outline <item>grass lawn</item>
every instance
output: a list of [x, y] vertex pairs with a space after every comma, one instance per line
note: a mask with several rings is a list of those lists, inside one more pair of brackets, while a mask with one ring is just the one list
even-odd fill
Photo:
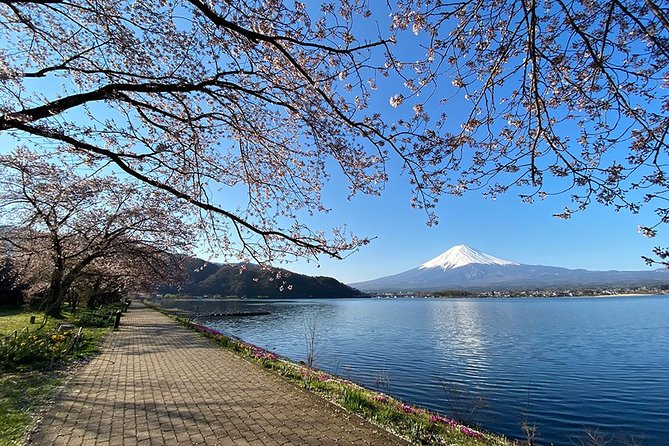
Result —
[[[10, 307], [6, 308], [0, 307], [0, 335], [7, 335], [15, 331], [20, 331], [26, 327], [33, 329], [38, 329], [43, 320], [43, 314], [38, 312], [31, 312], [19, 307]], [[52, 329], [56, 327], [57, 320], [50, 318], [47, 322], [45, 329]], [[36, 324], [30, 324], [30, 317], [35, 315], [36, 319]]]
[[14, 373], [3, 373], [0, 377], [0, 446], [11, 446], [24, 444], [25, 435], [32, 426], [37, 412], [46, 401], [53, 391], [63, 380], [65, 372], [56, 370], [49, 371], [33, 371]]
[[[83, 329], [84, 337], [82, 345], [68, 354], [64, 361], [53, 364], [26, 364], [14, 369], [7, 370], [4, 364], [0, 364], [0, 435], [0, 446], [8, 446], [23, 445], [26, 434], [33, 425], [39, 410], [53, 394], [55, 389], [63, 382], [67, 373], [67, 366], [78, 360], [89, 357], [98, 352], [103, 337], [110, 331], [110, 327], [87, 327]], [[15, 331], [19, 333], [26, 328], [32, 333], [38, 330], [43, 320], [43, 316], [40, 312], [27, 311], [21, 308], [0, 308], [0, 340], [7, 336], [12, 336]], [[64, 319], [49, 318], [42, 331], [50, 334], [62, 322], [76, 322], [72, 314], [64, 311]], [[30, 324], [30, 316], [36, 316], [36, 324]]]

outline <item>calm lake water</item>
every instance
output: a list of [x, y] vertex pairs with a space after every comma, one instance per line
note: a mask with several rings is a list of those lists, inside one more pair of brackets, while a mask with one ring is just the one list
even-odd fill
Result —
[[515, 438], [523, 438], [521, 425], [525, 420], [538, 428], [540, 444], [574, 445], [585, 439], [585, 430], [590, 429], [616, 439], [613, 444], [632, 437], [647, 445], [669, 445], [669, 296], [644, 297], [507, 299], [361, 299], [266, 301], [177, 301], [165, 305], [203, 313], [226, 311], [269, 311], [269, 315], [200, 319], [206, 325], [297, 361], [306, 359], [308, 328], [315, 322], [318, 341], [316, 366], [418, 405], [479, 424], [485, 429]]

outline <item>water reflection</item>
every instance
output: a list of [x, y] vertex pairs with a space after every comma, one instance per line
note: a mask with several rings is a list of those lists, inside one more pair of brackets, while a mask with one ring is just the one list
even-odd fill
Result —
[[432, 330], [435, 335], [435, 347], [441, 352], [440, 356], [447, 358], [451, 357], [464, 367], [468, 376], [477, 376], [481, 370], [489, 367], [487, 347], [485, 337], [485, 329], [483, 325], [479, 306], [474, 303], [456, 302], [452, 305], [446, 306], [436, 304], [429, 313], [431, 316]]
[[426, 407], [451, 414], [474, 402], [479, 394], [484, 396], [489, 406], [479, 409], [474, 419], [489, 429], [513, 437], [522, 437], [520, 425], [525, 418], [537, 425], [544, 444], [566, 445], [579, 444], [585, 425], [599, 428], [602, 433], [618, 436], [632, 433], [645, 438], [644, 445], [669, 444], [669, 322], [669, 297], [647, 297], [628, 299], [395, 299], [268, 301], [172, 302], [172, 306], [193, 309], [196, 304], [200, 313], [219, 311], [267, 311], [271, 314], [237, 318], [204, 318], [207, 325], [298, 361], [306, 359], [305, 323], [316, 320], [320, 351], [316, 361], [319, 367]]

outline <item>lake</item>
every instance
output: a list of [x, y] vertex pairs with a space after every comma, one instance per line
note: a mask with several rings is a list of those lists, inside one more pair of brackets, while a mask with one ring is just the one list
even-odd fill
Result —
[[166, 306], [208, 314], [215, 312], [265, 311], [271, 314], [241, 317], [208, 317], [198, 320], [206, 325], [297, 361], [305, 360], [310, 333], [316, 333], [316, 366], [407, 401], [481, 426], [490, 431], [523, 439], [522, 422], [538, 427], [539, 444], [572, 445], [585, 441], [586, 431], [597, 432], [619, 444], [633, 438], [645, 445], [669, 445], [669, 296], [595, 298], [375, 299], [292, 300], [280, 301], [249, 300], [185, 301], [165, 302]]

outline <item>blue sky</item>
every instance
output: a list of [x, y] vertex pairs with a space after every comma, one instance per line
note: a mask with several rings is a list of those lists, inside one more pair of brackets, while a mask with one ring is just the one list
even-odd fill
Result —
[[[332, 276], [346, 283], [361, 281], [401, 272], [419, 265], [458, 244], [464, 244], [498, 257], [520, 263], [559, 266], [571, 268], [635, 270], [648, 269], [640, 256], [650, 254], [654, 246], [667, 244], [662, 228], [655, 239], [647, 239], [636, 232], [637, 224], [655, 224], [652, 205], [636, 215], [595, 204], [565, 221], [551, 216], [570, 204], [568, 196], [563, 195], [530, 204], [522, 203], [516, 189], [494, 200], [483, 198], [479, 192], [470, 192], [461, 197], [443, 196], [438, 205], [439, 225], [428, 228], [425, 212], [410, 208], [410, 196], [407, 176], [398, 175], [397, 166], [389, 165], [391, 171], [390, 180], [380, 197], [356, 196], [350, 201], [346, 200], [347, 190], [342, 178], [333, 173], [332, 181], [326, 186], [324, 196], [325, 204], [333, 210], [325, 215], [316, 215], [312, 221], [314, 229], [345, 225], [358, 235], [376, 238], [371, 243], [342, 260], [322, 258], [318, 262], [301, 260], [292, 263], [277, 265], [300, 273]], [[6, 152], [16, 145], [16, 140], [3, 135], [0, 139], [0, 153]], [[386, 95], [380, 94], [378, 101], [384, 101]]]
[[[639, 270], [650, 269], [642, 259], [643, 255], [651, 256], [653, 247], [668, 245], [664, 227], [660, 227], [656, 238], [648, 239], [637, 232], [637, 225], [653, 225], [658, 221], [653, 209], [659, 204], [653, 202], [636, 215], [594, 203], [585, 210], [574, 214], [569, 220], [562, 220], [552, 216], [567, 207], [575, 209], [568, 192], [529, 204], [523, 203], [518, 196], [523, 190], [513, 188], [495, 200], [484, 199], [480, 192], [472, 191], [461, 197], [441, 196], [436, 212], [440, 219], [439, 226], [427, 227], [425, 214], [410, 207], [408, 178], [397, 176], [398, 167], [390, 162], [390, 180], [381, 197], [357, 197], [347, 202], [345, 190], [335, 177], [324, 193], [325, 203], [333, 209], [330, 214], [316, 219], [317, 227], [330, 227], [345, 224], [358, 235], [376, 237], [371, 243], [343, 260], [321, 259], [319, 263], [300, 261], [282, 266], [297, 272], [315, 275], [329, 275], [347, 283], [366, 280], [397, 273], [413, 268], [458, 244], [464, 244], [498, 257], [520, 263], [600, 270]], [[472, 104], [465, 100], [462, 92], [454, 93], [449, 78], [441, 77], [425, 110], [434, 117], [445, 110], [456, 126]], [[388, 99], [395, 93], [409, 94], [399, 85], [379, 80], [379, 90], [372, 100], [372, 109], [383, 113], [386, 117], [410, 112], [412, 104], [424, 101], [429, 94], [409, 99], [396, 110], [389, 108]], [[628, 153], [628, 146], [624, 143], [609, 148], [601, 165], [606, 165], [614, 160], [623, 162]], [[564, 189], [569, 183], [559, 183], [545, 175], [546, 191], [551, 192]], [[573, 128], [564, 128], [576, 139], [579, 130], [575, 123]], [[437, 105], [437, 99], [449, 96], [449, 101], [445, 106]]]
[[357, 234], [377, 238], [367, 245], [343, 260], [322, 259], [319, 263], [300, 261], [283, 266], [293, 271], [307, 274], [332, 276], [347, 283], [366, 280], [400, 272], [417, 266], [457, 244], [465, 244], [498, 257], [520, 263], [603, 270], [639, 270], [648, 269], [640, 256], [650, 254], [654, 246], [663, 244], [662, 230], [655, 239], [648, 239], [637, 233], [637, 225], [655, 222], [651, 207], [636, 215], [595, 204], [566, 221], [553, 217], [553, 213], [562, 211], [569, 202], [568, 196], [559, 196], [530, 204], [522, 203], [515, 192], [511, 192], [494, 200], [482, 198], [480, 193], [471, 192], [461, 197], [443, 197], [436, 210], [440, 218], [439, 226], [427, 227], [425, 214], [410, 207], [407, 179], [394, 177], [381, 197], [356, 197], [348, 203], [339, 190], [325, 197], [333, 211], [319, 219], [323, 224], [336, 225], [345, 224]]
[[[574, 214], [569, 220], [562, 220], [552, 216], [567, 207], [575, 209], [568, 192], [529, 204], [521, 202], [518, 194], [529, 191], [515, 188], [494, 200], [482, 198], [481, 192], [471, 191], [460, 197], [441, 196], [436, 210], [440, 225], [428, 228], [426, 213], [411, 208], [408, 178], [400, 176], [396, 160], [391, 160], [388, 165], [390, 180], [380, 198], [356, 196], [351, 202], [346, 200], [346, 189], [335, 175], [323, 194], [325, 202], [333, 212], [316, 219], [317, 227], [330, 227], [345, 224], [359, 236], [376, 237], [371, 243], [343, 260], [321, 258], [319, 263], [300, 261], [282, 266], [300, 273], [332, 276], [346, 283], [367, 280], [404, 271], [417, 266], [458, 244], [465, 244], [497, 257], [520, 263], [600, 270], [650, 270], [640, 256], [651, 256], [653, 247], [666, 245], [666, 237], [661, 226], [655, 239], [648, 239], [637, 232], [637, 225], [654, 225], [658, 220], [653, 210], [659, 204], [652, 202], [636, 216], [627, 211], [616, 212], [613, 208], [594, 203], [585, 210]], [[446, 96], [451, 96], [445, 110], [454, 124], [459, 125], [462, 113], [467, 113], [472, 104], [453, 93], [449, 79], [442, 78], [431, 101], [425, 105], [432, 117], [444, 110], [434, 99]], [[387, 117], [410, 113], [412, 105], [424, 101], [424, 96], [410, 99], [395, 110], [389, 106], [388, 100], [395, 93], [408, 93], [396, 85], [380, 83], [379, 91], [372, 99], [372, 109], [382, 112]], [[628, 147], [624, 143], [610, 147], [603, 159], [603, 165], [614, 160], [623, 161], [628, 153]], [[562, 190], [568, 185], [546, 175], [544, 179], [547, 193]], [[566, 130], [577, 136], [578, 128], [574, 123], [574, 128]]]

